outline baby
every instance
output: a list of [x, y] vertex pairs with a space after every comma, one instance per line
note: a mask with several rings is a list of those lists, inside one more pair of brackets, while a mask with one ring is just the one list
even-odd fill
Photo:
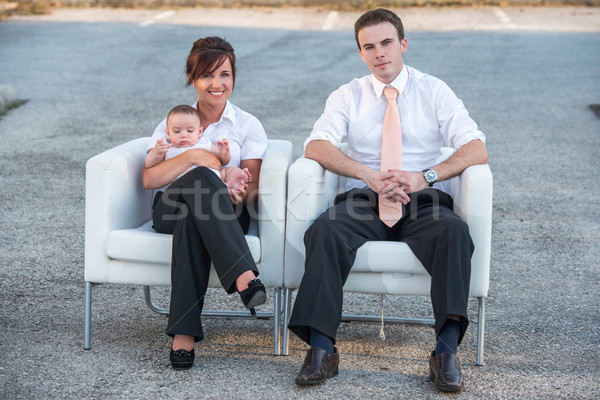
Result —
[[[207, 138], [202, 135], [202, 129], [199, 114], [195, 108], [187, 105], [180, 105], [173, 108], [167, 115], [167, 127], [166, 132], [171, 142], [170, 146], [163, 138], [159, 139], [154, 147], [148, 151], [144, 165], [149, 168], [165, 160], [176, 156], [190, 149], [205, 149], [216, 155], [223, 166], [229, 163], [231, 157], [227, 138], [217, 142], [218, 150]], [[225, 183], [228, 189], [238, 193], [243, 193], [252, 179], [251, 175], [247, 168], [242, 169], [235, 166], [230, 166], [219, 171], [212, 169]], [[196, 167], [193, 166], [183, 174]]]

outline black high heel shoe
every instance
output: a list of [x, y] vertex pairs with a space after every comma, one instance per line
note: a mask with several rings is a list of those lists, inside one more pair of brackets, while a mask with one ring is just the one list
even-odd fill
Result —
[[257, 316], [254, 308], [265, 303], [266, 301], [266, 291], [264, 286], [259, 279], [254, 279], [248, 283], [248, 288], [240, 292], [239, 293], [242, 301], [245, 307], [250, 310], [252, 316]]
[[191, 351], [189, 351], [183, 349], [175, 350], [171, 349], [170, 354], [170, 361], [173, 368], [177, 370], [185, 370], [191, 368], [193, 365], [195, 357], [195, 353], [193, 348]]

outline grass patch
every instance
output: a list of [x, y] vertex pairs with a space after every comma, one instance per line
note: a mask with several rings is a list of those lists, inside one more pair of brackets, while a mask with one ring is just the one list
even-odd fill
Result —
[[50, 14], [53, 3], [45, 0], [20, 0], [13, 2], [0, 0], [0, 20], [13, 15], [39, 15]]
[[15, 109], [25, 104], [30, 100], [27, 99], [17, 99], [14, 101], [5, 108], [7, 109], [3, 112], [0, 112], [0, 118], [8, 113], [10, 110]]

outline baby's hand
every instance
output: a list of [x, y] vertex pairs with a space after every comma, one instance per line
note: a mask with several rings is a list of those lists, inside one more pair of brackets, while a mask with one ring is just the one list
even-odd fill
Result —
[[221, 141], [217, 141], [217, 146], [220, 153], [224, 155], [228, 155], [230, 152], [229, 145], [227, 139], [223, 138]]
[[147, 153], [146, 158], [144, 163], [146, 168], [150, 168], [156, 165], [161, 162], [165, 159], [165, 155], [170, 146], [165, 140], [164, 138], [159, 138], [154, 146]]
[[170, 147], [170, 145], [166, 142], [164, 138], [159, 138], [161, 139], [158, 139], [155, 145], [151, 150], [152, 151], [158, 156], [163, 156], [167, 151]]

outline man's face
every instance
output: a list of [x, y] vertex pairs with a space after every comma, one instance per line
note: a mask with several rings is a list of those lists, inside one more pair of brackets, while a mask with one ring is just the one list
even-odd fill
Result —
[[406, 38], [399, 40], [396, 28], [390, 22], [384, 22], [379, 24], [365, 27], [358, 32], [358, 40], [360, 44], [359, 54], [369, 69], [377, 79], [386, 84], [390, 83], [396, 78], [403, 68], [403, 55], [406, 51], [407, 47], [407, 42]]

